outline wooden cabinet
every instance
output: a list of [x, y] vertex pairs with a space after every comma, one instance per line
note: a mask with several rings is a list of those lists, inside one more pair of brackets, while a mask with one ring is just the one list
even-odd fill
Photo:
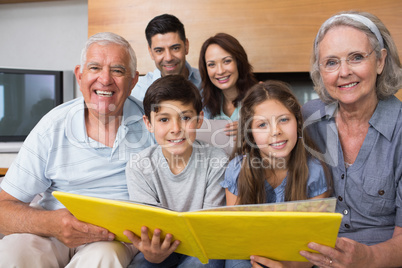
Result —
[[8, 170], [8, 168], [0, 168], [0, 177], [4, 176], [7, 172]]
[[143, 74], [156, 68], [149, 56], [144, 32], [147, 24], [154, 16], [166, 13], [174, 14], [183, 22], [190, 45], [190, 51], [187, 58], [192, 66], [197, 67], [200, 48], [203, 42], [209, 37], [219, 32], [225, 32], [231, 34], [237, 38], [245, 48], [256, 72], [308, 72], [313, 41], [317, 31], [322, 23], [336, 12], [353, 9], [371, 12], [378, 16], [385, 24], [391, 32], [402, 56], [402, 1], [398, 0], [320, 0], [279, 0], [185, 0], [154, 0], [150, 1], [128, 0], [88, 0], [88, 30], [90, 35], [103, 31], [111, 31], [122, 35], [131, 43], [137, 54], [139, 72]]

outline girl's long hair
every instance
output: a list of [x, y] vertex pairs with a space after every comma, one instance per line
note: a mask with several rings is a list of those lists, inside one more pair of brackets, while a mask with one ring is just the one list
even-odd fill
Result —
[[[302, 134], [303, 125], [303, 121], [300, 104], [292, 92], [289, 85], [280, 81], [269, 80], [252, 87], [248, 92], [242, 102], [236, 147], [231, 159], [239, 155], [243, 155], [242, 165], [238, 180], [238, 193], [237, 204], [255, 204], [266, 203], [267, 198], [265, 190], [266, 172], [266, 168], [270, 168], [274, 172], [272, 165], [266, 165], [254, 140], [251, 129], [251, 124], [253, 119], [255, 107], [267, 100], [276, 100], [283, 104], [295, 117], [297, 122], [297, 131], [298, 139], [287, 163], [287, 183], [285, 187], [285, 201], [303, 200], [308, 199], [307, 186], [309, 174], [308, 163], [309, 158], [314, 156], [309, 154], [304, 145], [317, 150], [305, 130]], [[327, 180], [328, 189], [332, 189], [331, 177], [327, 166], [321, 161]]]

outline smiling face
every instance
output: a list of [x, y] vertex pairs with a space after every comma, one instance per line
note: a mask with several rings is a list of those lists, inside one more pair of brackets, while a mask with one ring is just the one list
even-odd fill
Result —
[[76, 66], [75, 70], [75, 74], [89, 112], [88, 115], [91, 118], [114, 118], [122, 115], [124, 103], [130, 94], [132, 89], [136, 83], [139, 75], [137, 73], [133, 79], [129, 65], [129, 54], [125, 48], [119, 45], [111, 43], [105, 45], [101, 45], [94, 43], [89, 48], [86, 55], [86, 60], [81, 74], [80, 70], [80, 66]]
[[326, 72], [321, 69], [320, 72], [326, 89], [331, 96], [342, 104], [350, 104], [355, 105], [377, 100], [376, 91], [376, 82], [377, 74], [381, 73], [384, 66], [385, 56], [378, 60], [376, 58], [375, 52], [372, 53], [357, 66], [351, 66], [344, 60], [350, 55], [356, 53], [364, 54], [369, 53], [374, 49], [370, 44], [369, 40], [366, 34], [354, 28], [346, 26], [339, 26], [329, 30], [319, 44], [319, 63], [328, 58], [342, 59], [340, 67], [337, 71], [331, 72]]
[[192, 104], [184, 104], [179, 101], [163, 101], [158, 106], [158, 111], [156, 112], [152, 111], [150, 120], [144, 115], [144, 121], [149, 131], [154, 134], [157, 142], [162, 148], [162, 151], [166, 159], [172, 159], [172, 157], [178, 157], [186, 161], [190, 158], [192, 151], [192, 145], [196, 138], [196, 129], [201, 127], [203, 120], [203, 111], [198, 115]]
[[255, 106], [253, 119], [251, 123], [253, 138], [261, 153], [261, 157], [268, 159], [279, 158], [283, 158], [288, 161], [291, 153], [296, 144], [298, 138], [297, 131], [297, 121], [294, 115], [279, 101], [272, 99], [271, 100], [267, 100]]
[[239, 77], [236, 59], [232, 55], [216, 44], [212, 44], [206, 49], [205, 56], [205, 60], [207, 68], [208, 75], [212, 83], [218, 88], [222, 90], [236, 90], [236, 83]]
[[185, 65], [186, 61], [186, 56], [189, 50], [189, 44], [187, 39], [184, 43], [180, 38], [179, 33], [175, 32], [171, 32], [164, 34], [158, 34], [154, 35], [151, 39], [151, 47], [148, 47], [151, 58], [155, 61], [155, 65], [161, 72], [162, 77], [167, 75], [180, 74], [187, 78], [188, 76], [188, 71]]

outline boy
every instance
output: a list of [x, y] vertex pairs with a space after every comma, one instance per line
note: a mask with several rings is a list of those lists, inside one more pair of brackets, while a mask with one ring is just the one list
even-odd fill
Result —
[[[169, 75], [159, 79], [150, 86], [144, 98], [144, 106], [145, 114], [143, 118], [147, 129], [154, 134], [158, 144], [150, 147], [132, 157], [126, 168], [126, 173], [130, 199], [136, 201], [164, 207], [177, 211], [188, 211], [224, 205], [225, 193], [219, 184], [223, 179], [228, 158], [223, 150], [211, 146], [196, 140], [196, 129], [200, 128], [203, 121], [202, 101], [198, 90], [195, 85], [181, 75]], [[141, 230], [141, 238], [136, 236], [131, 231], [125, 231], [125, 234], [142, 253], [138, 254], [131, 264], [135, 267], [212, 267], [212, 263], [222, 263], [222, 261], [210, 261], [210, 265], [204, 265], [196, 258], [174, 253], [180, 242], [176, 240], [172, 243], [172, 235], [168, 234], [161, 243], [160, 236], [161, 230], [155, 229], [152, 239], [148, 238], [148, 229], [144, 226]]]

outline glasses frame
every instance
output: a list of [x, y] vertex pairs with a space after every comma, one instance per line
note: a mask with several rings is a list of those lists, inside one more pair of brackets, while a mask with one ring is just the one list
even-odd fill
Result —
[[[374, 47], [374, 49], [370, 52], [369, 53], [365, 52], [356, 52], [350, 55], [344, 59], [336, 59], [337, 64], [338, 64], [336, 68], [332, 70], [329, 70], [324, 67], [322, 67], [323, 65], [323, 63], [319, 63], [319, 67], [323, 70], [328, 73], [331, 73], [339, 70], [342, 61], [346, 61], [346, 63], [350, 66], [357, 66], [359, 65], [366, 60], [367, 60], [370, 55], [375, 51], [376, 47]], [[352, 60], [349, 58], [356, 54], [359, 54], [357, 53], [361, 53], [363, 57], [361, 61], [362, 62], [354, 63], [356, 64], [352, 64], [348, 61]], [[335, 61], [335, 58], [334, 59]]]

